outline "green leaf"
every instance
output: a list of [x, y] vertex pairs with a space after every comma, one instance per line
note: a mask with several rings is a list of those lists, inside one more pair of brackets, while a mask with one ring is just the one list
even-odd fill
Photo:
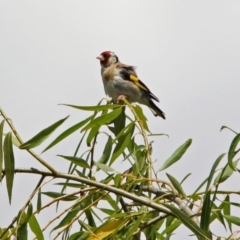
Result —
[[141, 120], [143, 128], [147, 131], [150, 132], [150, 131], [147, 124], [147, 119], [143, 112], [141, 107], [138, 105], [137, 104], [134, 108], [137, 115], [140, 120]]
[[207, 179], [206, 193], [208, 190], [209, 192], [209, 188], [210, 186], [214, 175], [217, 167], [222, 159], [225, 155], [226, 154], [221, 154], [216, 160], [213, 165], [211, 169], [210, 173]]
[[57, 155], [61, 157], [62, 157], [67, 160], [71, 161], [72, 163], [77, 165], [83, 168], [90, 168], [90, 167], [86, 161], [87, 160], [85, 160], [81, 158], [71, 156]]
[[210, 193], [208, 190], [207, 193], [205, 195], [203, 205], [201, 216], [201, 221], [200, 226], [201, 228], [205, 233], [207, 235], [209, 231], [210, 222], [211, 208], [211, 204]]
[[198, 236], [202, 236], [206, 238], [206, 240], [208, 239], [205, 235], [205, 234], [199, 226], [187, 215], [182, 211], [172, 205], [164, 204], [164, 206], [172, 211], [185, 226], [195, 234]]
[[165, 136], [169, 137], [169, 135], [160, 133], [158, 134], [149, 134], [146, 136], [154, 136], [152, 137], [157, 136]]
[[27, 213], [25, 219], [25, 223], [28, 223], [30, 218], [31, 218], [31, 216], [33, 212], [33, 208], [31, 203], [29, 203]]
[[115, 136], [117, 136], [122, 130], [123, 129], [124, 129], [126, 121], [125, 108], [126, 107], [122, 107], [122, 111], [118, 117], [113, 120], [114, 127], [112, 128]]
[[51, 232], [64, 226], [70, 223], [72, 219], [73, 220], [75, 218], [79, 211], [81, 211], [81, 208], [78, 206], [77, 206], [67, 213], [67, 214], [56, 227], [53, 228]]
[[36, 235], [34, 236], [38, 239], [36, 240], [44, 240], [44, 237], [42, 231], [38, 222], [34, 214], [32, 214], [29, 220], [29, 224], [31, 231]]
[[131, 125], [133, 126], [129, 127], [128, 131], [121, 136], [118, 141], [117, 145], [116, 145], [112, 155], [112, 157], [110, 161], [110, 165], [122, 154], [125, 149], [129, 144], [131, 140], [132, 135], [134, 130], [135, 125]]
[[20, 146], [19, 148], [22, 149], [30, 149], [38, 146], [47, 139], [50, 135], [51, 134], [69, 117], [68, 115], [67, 117], [60, 120], [56, 122], [50, 126], [39, 132], [39, 133], [29, 140], [21, 145]]
[[37, 203], [37, 210], [39, 213], [42, 207], [41, 193], [41, 189], [40, 188], [38, 192]]
[[85, 232], [82, 231], [74, 233], [67, 239], [70, 240], [87, 240], [90, 234], [89, 232]]
[[100, 116], [91, 121], [90, 123], [81, 130], [81, 132], [85, 131], [96, 126], [98, 126], [106, 124], [110, 122], [114, 119], [118, 117], [120, 114], [122, 110], [122, 108], [118, 108], [116, 109], [115, 109], [109, 113], [103, 114]]
[[183, 223], [179, 220], [176, 220], [174, 221], [169, 224], [166, 223], [166, 227], [161, 234], [162, 235], [166, 234], [169, 235]]
[[180, 183], [181, 184], [192, 174], [190, 173], [188, 174], [184, 177]]
[[3, 134], [4, 124], [5, 120], [3, 120], [0, 125], [0, 182], [1, 180], [2, 174], [3, 158]]
[[224, 215], [224, 218], [228, 221], [238, 226], [240, 226], [240, 218], [235, 216], [229, 215]]
[[63, 183], [56, 183], [55, 185], [63, 186], [67, 187], [76, 188], [84, 188], [87, 186], [85, 184], [73, 183], [65, 182], [61, 182]]
[[118, 108], [122, 105], [114, 104], [101, 105], [95, 106], [80, 106], [65, 104], [61, 104], [63, 105], [75, 108], [80, 110], [91, 111], [101, 111], [111, 109]]
[[76, 131], [83, 126], [93, 118], [95, 116], [91, 116], [86, 119], [74, 125], [66, 130], [62, 133], [53, 141], [44, 149], [42, 153], [48, 150], [54, 146], [67, 137]]
[[[210, 197], [211, 195], [209, 191], [209, 186], [210, 188], [211, 183], [217, 167], [222, 159], [225, 155], [226, 154], [221, 154], [214, 163], [212, 167], [209, 175], [207, 179], [206, 193], [204, 197], [203, 203], [203, 207], [201, 215], [201, 221], [200, 225], [202, 230], [204, 231], [206, 235], [209, 233], [210, 219], [211, 214], [212, 204]], [[214, 200], [215, 196], [213, 196], [213, 198]]]
[[236, 134], [238, 133], [236, 132], [230, 128], [226, 126], [222, 126], [220, 130], [221, 131], [226, 128], [227, 129], [231, 131]]
[[14, 176], [15, 163], [14, 158], [12, 143], [12, 135], [10, 131], [6, 136], [4, 142], [4, 160], [5, 168], [6, 180], [8, 195], [9, 199], [9, 203], [11, 203], [12, 193], [13, 184]]
[[56, 192], [43, 192], [41, 193], [47, 196], [55, 199], [56, 198], [63, 197], [61, 196], [67, 196], [63, 198], [60, 200], [62, 201], [72, 201], [78, 199], [78, 197], [76, 196], [68, 196], [65, 194], [60, 193]]
[[192, 139], [190, 139], [188, 140], [175, 151], [170, 157], [170, 158], [167, 159], [163, 165], [159, 170], [160, 171], [161, 171], [167, 168], [179, 160], [180, 160], [180, 159], [186, 151], [191, 144], [192, 143]]
[[92, 140], [96, 137], [99, 131], [100, 126], [96, 126], [92, 128], [91, 129], [89, 132], [86, 142], [87, 142], [87, 146], [90, 147], [91, 145]]
[[17, 232], [17, 239], [26, 240], [28, 240], [28, 234], [27, 227], [27, 223], [23, 224], [19, 227], [19, 228]]
[[236, 170], [235, 167], [237, 167], [233, 165], [233, 159], [235, 155], [235, 151], [238, 144], [240, 140], [240, 133], [238, 134], [237, 134], [235, 138], [233, 140], [230, 146], [230, 148], [228, 154], [228, 163], [230, 167], [234, 170]]
[[105, 172], [115, 172], [115, 169], [112, 168], [104, 164], [97, 162], [93, 163], [99, 168]]
[[180, 194], [183, 196], [187, 196], [186, 195], [182, 187], [178, 181], [174, 177], [167, 173], [166, 174], [168, 177], [170, 181], [174, 187], [178, 192]]
[[[231, 215], [231, 210], [230, 201], [230, 197], [228, 194], [223, 202], [223, 211], [224, 215]], [[232, 232], [232, 226], [231, 222], [227, 220], [228, 224], [228, 226], [231, 232]]]
[[139, 227], [141, 223], [141, 222], [145, 216], [143, 213], [142, 215], [140, 215], [136, 221], [133, 221], [133, 223], [131, 227], [129, 228], [128, 229], [126, 237], [126, 239], [132, 239], [132, 237], [134, 234], [134, 233]]
[[106, 164], [110, 157], [112, 149], [112, 138], [113, 137], [109, 136], [103, 152], [103, 154], [99, 160], [97, 161], [100, 163]]
[[[216, 177], [214, 181], [214, 184], [218, 184], [223, 182], [227, 180], [233, 173], [234, 172], [233, 168], [231, 168], [228, 164], [226, 167], [222, 169]], [[233, 162], [233, 167], [235, 168], [237, 165], [239, 161], [240, 160], [237, 160]]]

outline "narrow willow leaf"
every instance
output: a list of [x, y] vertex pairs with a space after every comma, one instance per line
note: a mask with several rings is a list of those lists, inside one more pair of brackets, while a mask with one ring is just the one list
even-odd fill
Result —
[[[223, 214], [226, 215], [231, 215], [231, 208], [230, 201], [230, 197], [228, 194], [223, 202]], [[226, 219], [228, 224], [228, 226], [231, 232], [232, 232], [232, 226], [231, 222]]]
[[14, 174], [15, 164], [13, 151], [12, 142], [12, 135], [10, 131], [6, 136], [4, 142], [4, 160], [5, 168], [6, 180], [8, 195], [9, 199], [9, 203], [11, 203], [12, 193], [13, 184], [14, 178]]
[[211, 169], [210, 173], [207, 180], [206, 192], [209, 191], [209, 188], [211, 184], [213, 177], [215, 173], [216, 169], [220, 162], [223, 158], [225, 155], [226, 154], [221, 154], [216, 160], [213, 165]]
[[43, 194], [54, 199], [57, 198], [64, 196], [67, 196], [63, 198], [62, 197], [61, 201], [72, 201], [78, 199], [78, 197], [76, 196], [68, 196], [65, 194], [60, 193], [56, 192], [42, 192], [42, 194]]
[[124, 134], [127, 135], [130, 130], [131, 132], [134, 125], [135, 127], [135, 122], [131, 122], [126, 126], [117, 134], [112, 143], [118, 142], [116, 141], [124, 135]]
[[163, 235], [165, 234], [170, 235], [172, 232], [173, 234], [173, 231], [177, 229], [182, 223], [180, 220], [176, 220], [172, 222], [170, 223], [172, 224], [166, 224], [166, 226], [162, 233], [160, 234]]
[[115, 136], [117, 136], [122, 130], [123, 129], [124, 129], [126, 121], [125, 108], [126, 107], [122, 107], [122, 110], [119, 116], [113, 120], [114, 127], [113, 130]]
[[228, 163], [230, 167], [234, 170], [236, 170], [235, 167], [237, 167], [233, 165], [233, 159], [235, 155], [236, 148], [240, 140], [240, 133], [236, 135], [231, 144], [230, 147], [228, 154]]
[[91, 121], [90, 123], [81, 130], [81, 132], [85, 131], [93, 127], [98, 126], [104, 125], [110, 122], [114, 119], [118, 117], [122, 110], [122, 108], [119, 108], [115, 109], [109, 113], [103, 114], [100, 116]]
[[180, 160], [180, 159], [186, 151], [191, 144], [192, 143], [192, 139], [190, 139], [188, 140], [175, 151], [170, 157], [170, 158], [167, 159], [163, 165], [159, 170], [160, 171], [161, 171], [167, 168], [179, 160]]
[[169, 135], [160, 133], [158, 134], [149, 134], [146, 136], [165, 136], [169, 137]]
[[26, 240], [28, 240], [28, 236], [27, 223], [23, 224], [19, 227], [19, 228], [17, 232], [17, 239]]
[[[18, 139], [12, 135], [12, 144], [18, 148], [19, 148], [20, 144], [21, 145]], [[8, 134], [3, 133], [3, 136], [6, 136]]]
[[224, 215], [224, 218], [228, 221], [238, 226], [240, 226], [240, 218], [235, 216], [229, 215]]
[[61, 104], [63, 105], [75, 108], [80, 110], [91, 111], [101, 111], [111, 109], [118, 108], [121, 106], [117, 104], [97, 105], [99, 106], [80, 106], [65, 104]]
[[78, 188], [84, 188], [87, 186], [83, 184], [75, 183], [63, 182], [61, 183], [56, 183], [55, 185], [63, 186], [67, 187]]
[[69, 116], [67, 116], [67, 117], [60, 120], [56, 122], [50, 126], [39, 132], [39, 133], [29, 140], [21, 145], [20, 146], [19, 148], [22, 149], [30, 149], [38, 146], [43, 142], [59, 127]]
[[103, 239], [107, 237], [120, 228], [126, 221], [127, 220], [115, 220], [113, 221], [109, 221], [105, 223], [96, 230], [93, 235], [87, 238], [87, 240], [96, 240]]
[[87, 238], [90, 234], [91, 233], [87, 232], [86, 232], [81, 231], [77, 232], [71, 235], [68, 239], [69, 240], [86, 240]]
[[187, 196], [186, 195], [182, 187], [179, 182], [178, 182], [176, 178], [175, 178], [171, 175], [167, 173], [166, 174], [168, 177], [170, 181], [174, 187], [178, 192], [180, 194], [183, 196]]
[[2, 174], [3, 158], [3, 134], [4, 124], [5, 120], [3, 120], [0, 125], [0, 182], [1, 180]]
[[9, 237], [8, 237], [10, 233], [10, 232], [8, 229], [4, 234], [3, 236], [2, 233], [7, 229], [5, 228], [0, 228], [0, 232], [1, 240], [9, 240]]
[[104, 213], [110, 216], [111, 216], [116, 212], [114, 210], [103, 208], [99, 208], [99, 210], [100, 210]]
[[188, 174], [184, 177], [180, 183], [181, 184], [192, 174], [190, 173]]
[[33, 212], [33, 208], [31, 203], [29, 203], [27, 213], [25, 219], [25, 223], [28, 223], [30, 218], [31, 218]]
[[120, 185], [122, 178], [122, 174], [116, 174], [115, 179], [114, 177], [114, 181], [115, 187], [118, 187]]
[[237, 132], [226, 126], [222, 126], [220, 130], [221, 131], [226, 128], [227, 129], [228, 129], [234, 133], [237, 134]]
[[[214, 181], [214, 184], [218, 184], [223, 182], [227, 180], [233, 173], [234, 172], [233, 168], [231, 168], [228, 164], [224, 169], [220, 171], [218, 175], [216, 177]], [[240, 160], [237, 160], [233, 162], [233, 167], [235, 168], [237, 165], [239, 161]], [[224, 171], [223, 173], [221, 172]]]
[[42, 231], [38, 222], [34, 214], [32, 214], [29, 220], [29, 223], [28, 221], [31, 231], [36, 235], [34, 236], [38, 239], [36, 240], [44, 240], [44, 237]]
[[218, 206], [212, 202], [211, 205], [212, 205], [211, 210], [210, 222], [208, 223], [210, 224], [217, 219], [224, 227], [226, 231], [227, 231], [223, 215], [221, 211], [222, 211], [223, 207], [223, 203], [222, 203]]
[[106, 144], [104, 148], [103, 154], [99, 160], [97, 161], [100, 163], [106, 164], [108, 161], [110, 157], [112, 149], [112, 138], [113, 137], [109, 136]]
[[[139, 227], [141, 223], [141, 222], [145, 216], [143, 213], [142, 215], [140, 215], [136, 221], [132, 220], [134, 221], [132, 226], [128, 229], [126, 237], [126, 239], [132, 239], [132, 237], [134, 234], [134, 233]], [[153, 226], [150, 227], [153, 228]], [[147, 236], [149, 237], [151, 236]], [[149, 239], [151, 238], [147, 238]]]
[[97, 162], [93, 163], [99, 168], [105, 172], [115, 172], [115, 169], [112, 168], [104, 164]]
[[96, 227], [96, 224], [94, 220], [93, 214], [91, 213], [91, 209], [86, 209], [85, 211], [85, 215], [89, 225], [93, 227]]
[[99, 131], [100, 126], [96, 126], [92, 128], [91, 129], [89, 132], [86, 142], [87, 142], [87, 146], [90, 147], [91, 145], [92, 140], [96, 137]]
[[147, 124], [147, 119], [143, 112], [141, 107], [138, 105], [137, 104], [134, 108], [136, 113], [138, 117], [141, 121], [143, 128], [150, 133], [150, 131]]
[[93, 118], [95, 116], [91, 116], [86, 119], [74, 125], [66, 130], [62, 133], [53, 141], [44, 149], [42, 153], [48, 150], [57, 144], [70, 135], [76, 131], [83, 126]]
[[81, 211], [81, 209], [82, 208], [78, 207], [76, 208], [75, 208], [67, 213], [67, 214], [56, 227], [53, 228], [51, 232], [64, 226], [70, 223], [73, 218], [75, 218], [79, 211]]
[[212, 212], [211, 211], [211, 204], [210, 193], [208, 190], [207, 193], [205, 195], [203, 205], [201, 216], [201, 220], [200, 225], [201, 228], [205, 233], [207, 235], [209, 231], [210, 221], [210, 216]]
[[[125, 136], [125, 133], [119, 140], [113, 152], [112, 157], [110, 161], [110, 165], [122, 154], [125, 149], [129, 144], [130, 143], [133, 132], [128, 131], [128, 132]], [[134, 128], [134, 124], [132, 128], [133, 130]]]
[[37, 210], [39, 213], [42, 207], [42, 203], [41, 194], [41, 190], [40, 188], [38, 192], [37, 203]]
[[71, 156], [57, 155], [61, 157], [62, 157], [67, 160], [71, 161], [72, 163], [77, 165], [83, 168], [90, 168], [90, 167], [86, 161], [87, 160], [85, 160], [81, 158]]
[[[221, 154], [214, 163], [212, 167], [209, 175], [207, 179], [206, 193], [204, 197], [203, 203], [203, 207], [201, 215], [201, 221], [200, 223], [201, 229], [205, 232], [206, 236], [209, 232], [210, 221], [210, 217], [212, 212], [212, 203], [210, 198], [211, 194], [210, 195], [209, 188], [210, 186], [214, 175], [217, 167], [225, 155], [226, 154]], [[215, 197], [214, 195], [213, 198]]]
[[114, 179], [114, 174], [108, 174], [110, 175], [99, 182], [106, 184], [108, 184], [111, 180], [112, 182], [113, 177]]
[[164, 206], [172, 211], [185, 226], [195, 234], [198, 236], [202, 236], [206, 238], [204, 239], [206, 240], [208, 239], [202, 229], [187, 215], [182, 211], [172, 205], [166, 204], [164, 204]]

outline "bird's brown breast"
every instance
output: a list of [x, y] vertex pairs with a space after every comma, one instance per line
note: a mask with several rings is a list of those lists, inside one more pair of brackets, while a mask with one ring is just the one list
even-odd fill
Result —
[[106, 68], [103, 72], [103, 78], [107, 81], [112, 81], [114, 77], [116, 66], [114, 65], [116, 64], [112, 65]]

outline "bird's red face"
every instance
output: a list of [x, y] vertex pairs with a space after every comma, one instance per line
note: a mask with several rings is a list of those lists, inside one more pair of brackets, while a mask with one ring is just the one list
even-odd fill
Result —
[[107, 66], [113, 64], [111, 63], [115, 63], [118, 62], [118, 58], [117, 57], [113, 52], [109, 51], [105, 51], [101, 53], [100, 56], [99, 56], [96, 58], [100, 60], [100, 64], [103, 66]]

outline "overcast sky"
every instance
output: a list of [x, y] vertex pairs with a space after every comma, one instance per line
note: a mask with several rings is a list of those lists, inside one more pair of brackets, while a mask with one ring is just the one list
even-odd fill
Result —
[[[236, 0], [166, 1], [155, 0], [149, 1], [105, 0], [97, 1], [90, 0], [86, 1], [76, 0], [69, 1], [55, 0], [28, 1], [2, 0], [0, 4], [0, 105], [12, 120], [23, 139], [27, 140], [39, 131], [56, 121], [70, 114], [70, 119], [60, 131], [84, 118], [87, 114], [56, 104], [63, 103], [82, 105], [95, 105], [105, 96], [100, 75], [100, 67], [96, 56], [107, 50], [114, 51], [123, 63], [136, 66], [139, 77], [161, 101], [158, 106], [166, 113], [166, 121], [154, 117], [149, 109], [143, 107], [149, 122], [149, 126], [153, 133], [167, 133], [170, 137], [154, 138], [154, 158], [157, 159], [156, 168], [161, 166], [174, 150], [190, 138], [194, 139], [192, 145], [180, 162], [163, 172], [159, 177], [167, 180], [165, 172], [175, 176], [180, 182], [187, 173], [193, 173], [183, 186], [187, 193], [191, 193], [209, 173], [212, 164], [220, 154], [227, 151], [231, 140], [235, 136], [229, 131], [220, 132], [221, 125], [226, 125], [239, 132], [240, 110], [240, 1]], [[26, 200], [23, 194], [28, 194], [35, 185], [26, 175], [16, 176], [12, 207], [9, 207], [4, 183], [0, 190], [0, 215], [5, 217], [0, 219], [0, 226], [5, 228]], [[67, 171], [67, 164], [62, 161], [59, 167], [57, 154], [72, 155], [79, 135], [42, 156], [51, 164], [56, 165], [57, 170]], [[32, 159], [26, 154], [16, 150], [16, 165], [23, 167], [35, 166]], [[239, 177], [236, 173], [234, 179], [224, 186], [235, 191], [233, 181], [239, 181]], [[185, 238], [190, 233], [184, 231], [172, 239]], [[41, 147], [35, 151], [41, 153]], [[30, 185], [26, 188], [26, 181]]]

